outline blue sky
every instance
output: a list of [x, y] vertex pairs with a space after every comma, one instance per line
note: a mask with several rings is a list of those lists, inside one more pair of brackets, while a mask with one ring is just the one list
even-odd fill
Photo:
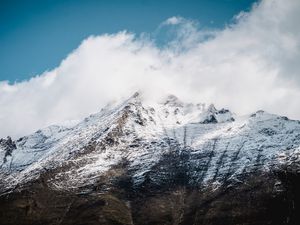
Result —
[[83, 1], [71, 0], [45, 0], [41, 1], [33, 0], [20, 1], [14, 0], [1, 0], [0, 7], [0, 80], [7, 80], [11, 82], [20, 81], [27, 79], [33, 76], [54, 68], [74, 49], [80, 44], [83, 39], [91, 35], [97, 35], [105, 33], [114, 33], [122, 30], [126, 30], [138, 34], [145, 32], [150, 34], [156, 30], [160, 23], [172, 16], [179, 16], [198, 21], [202, 28], [222, 28], [227, 24], [231, 22], [234, 15], [238, 14], [241, 10], [248, 11], [255, 0], [151, 0], [132, 0], [128, 1], [120, 0], [102, 0], [98, 1], [88, 0]]

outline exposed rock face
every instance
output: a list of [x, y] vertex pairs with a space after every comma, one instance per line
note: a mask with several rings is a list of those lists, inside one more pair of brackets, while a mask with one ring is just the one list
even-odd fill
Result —
[[13, 150], [16, 149], [16, 145], [15, 144], [12, 140], [11, 137], [7, 137], [6, 139], [0, 139], [0, 149], [2, 149], [1, 153], [2, 163], [0, 164], [5, 164], [7, 161], [7, 157], [11, 156]]
[[226, 224], [299, 224], [300, 122], [259, 111], [249, 116], [238, 117], [226, 109], [217, 110], [213, 105], [206, 108], [204, 104], [191, 104], [183, 103], [174, 96], [168, 96], [164, 102], [152, 105], [145, 105], [138, 93], [134, 96], [121, 104], [107, 107], [97, 114], [92, 115], [73, 127], [52, 126], [15, 141], [9, 139], [0, 139], [0, 191], [0, 224], [115, 224], [151, 224], [155, 225], [166, 224], [174, 225], [205, 224], [213, 225]]

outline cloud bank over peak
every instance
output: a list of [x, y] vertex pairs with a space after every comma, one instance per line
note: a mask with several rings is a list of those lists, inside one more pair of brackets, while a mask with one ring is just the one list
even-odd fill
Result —
[[227, 107], [239, 114], [246, 114], [261, 109], [274, 113], [285, 115], [295, 119], [300, 119], [300, 66], [299, 62], [300, 58], [300, 1], [265, 0], [254, 5], [252, 10], [248, 13], [242, 12], [236, 16], [234, 22], [222, 30], [202, 30], [196, 22], [180, 17], [171, 17], [161, 24], [160, 29], [166, 29], [172, 26], [171, 39], [163, 46], [157, 45], [155, 40], [147, 35], [138, 36], [125, 31], [113, 34], [107, 34], [89, 37], [54, 69], [37, 76], [27, 81], [11, 84], [5, 81], [0, 82], [0, 137], [9, 135], [16, 137], [24, 135], [46, 126], [68, 120], [76, 120], [95, 112], [111, 101], [127, 97], [137, 90], [141, 90], [147, 99], [156, 99], [166, 94], [172, 93], [186, 101], [197, 102], [214, 103], [219, 107]]

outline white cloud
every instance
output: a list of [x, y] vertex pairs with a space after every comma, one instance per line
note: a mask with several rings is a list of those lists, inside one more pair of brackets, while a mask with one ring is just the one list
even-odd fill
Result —
[[219, 107], [227, 107], [239, 114], [250, 113], [259, 109], [264, 109], [270, 112], [285, 115], [293, 118], [300, 119], [300, 66], [298, 62], [300, 58], [300, 1], [265, 0], [256, 5], [250, 13], [240, 13], [236, 18], [235, 23], [220, 31], [210, 31], [198, 30], [196, 22], [178, 17], [173, 17], [164, 22], [164, 26], [181, 24], [177, 27], [176, 36], [163, 48], [157, 47], [152, 40], [137, 37], [133, 34], [126, 32], [89, 37], [61, 63], [59, 67], [26, 81], [10, 85], [6, 82], [0, 82], [0, 136], [10, 135], [16, 137], [30, 133], [37, 129], [48, 125], [81, 118], [89, 114], [97, 111], [109, 101], [129, 96], [136, 90], [143, 90], [146, 96], [155, 98], [167, 93], [172, 93], [188, 101], [214, 103]]
[[183, 22], [184, 22], [185, 19], [181, 17], [179, 17], [173, 16], [175, 17], [171, 17], [166, 20], [163, 24], [168, 25], [177, 25]]

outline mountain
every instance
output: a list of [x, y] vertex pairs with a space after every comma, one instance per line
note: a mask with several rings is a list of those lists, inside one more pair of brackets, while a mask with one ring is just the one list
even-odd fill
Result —
[[68, 224], [132, 224], [136, 225], [147, 224], [159, 225], [164, 224], [177, 225], [216, 224], [299, 224], [300, 156], [300, 122], [265, 112], [261, 110], [246, 116], [238, 116], [226, 109], [217, 109], [212, 105], [184, 103], [172, 94], [159, 103], [147, 103], [139, 93], [135, 94], [124, 102], [107, 105], [98, 113], [91, 115], [74, 126], [53, 125], [14, 141], [9, 137], [0, 140], [0, 224], [53, 224], [57, 225]]

